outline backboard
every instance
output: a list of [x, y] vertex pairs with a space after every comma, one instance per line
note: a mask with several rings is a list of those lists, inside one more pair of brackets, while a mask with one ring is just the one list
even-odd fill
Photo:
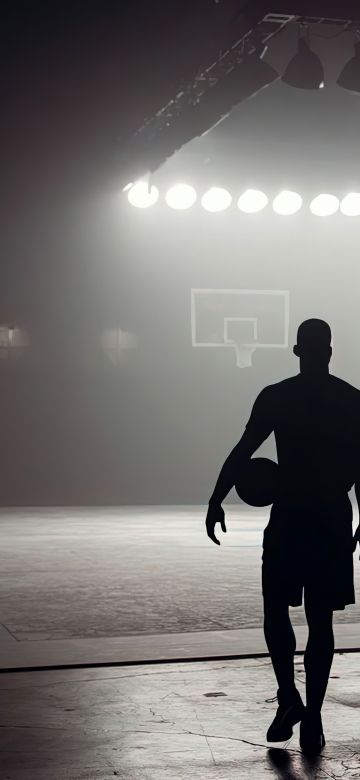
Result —
[[289, 290], [225, 289], [191, 288], [191, 330], [192, 346], [196, 348], [232, 348], [235, 354], [237, 367], [242, 368], [252, 366], [252, 354], [258, 349], [270, 349], [289, 348]]

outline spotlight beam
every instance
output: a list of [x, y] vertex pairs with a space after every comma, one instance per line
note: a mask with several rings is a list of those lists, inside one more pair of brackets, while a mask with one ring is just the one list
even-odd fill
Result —
[[[354, 17], [354, 0], [251, 0], [242, 10], [239, 23], [231, 25], [228, 40], [218, 43], [222, 50], [217, 60], [200, 69], [191, 82], [179, 88], [176, 94], [166, 105], [155, 112], [135, 133], [124, 150], [121, 167], [125, 185], [129, 180], [136, 181], [147, 173], [155, 171], [180, 148], [195, 137], [202, 135], [227, 116], [235, 105], [255, 94], [263, 87], [275, 80], [276, 76], [271, 77], [270, 70], [262, 84], [260, 74], [256, 85], [256, 78], [249, 88], [245, 71], [256, 58], [256, 53], [263, 51], [269, 41], [291, 23], [312, 24], [336, 24], [345, 26], [360, 24], [360, 20]], [[234, 41], [234, 28], [237, 32], [237, 37]]]

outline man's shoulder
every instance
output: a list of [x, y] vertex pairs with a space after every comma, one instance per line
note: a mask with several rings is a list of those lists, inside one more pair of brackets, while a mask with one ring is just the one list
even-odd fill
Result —
[[[301, 374], [297, 374], [290, 377], [285, 378], [275, 383], [265, 386], [262, 392], [267, 395], [290, 391], [300, 386], [301, 378]], [[330, 385], [341, 392], [346, 393], [350, 396], [360, 399], [360, 389], [343, 379], [332, 374], [328, 374]]]
[[295, 375], [281, 380], [275, 383], [270, 384], [264, 387], [260, 394], [267, 398], [273, 398], [279, 396], [283, 393], [290, 392], [292, 388], [295, 388], [297, 384], [297, 375]]
[[296, 377], [291, 377], [265, 386], [259, 393], [255, 402], [257, 407], [263, 409], [271, 409], [272, 413], [278, 402], [280, 405], [284, 395], [287, 399], [291, 393], [292, 381]]
[[330, 381], [332, 386], [336, 393], [342, 396], [348, 400], [360, 404], [360, 389], [343, 379], [332, 374], [329, 374]]
[[[287, 403], [292, 397], [295, 401], [303, 391], [300, 374], [296, 374], [264, 387], [259, 394], [257, 400], [263, 405], [269, 404], [273, 406], [276, 402], [280, 403]], [[329, 386], [333, 400], [339, 402], [347, 404], [349, 409], [358, 410], [360, 415], [360, 389], [346, 381], [332, 374], [329, 374]]]

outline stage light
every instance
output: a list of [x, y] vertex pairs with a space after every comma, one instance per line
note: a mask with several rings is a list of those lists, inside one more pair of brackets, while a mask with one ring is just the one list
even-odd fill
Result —
[[360, 93], [360, 40], [355, 43], [355, 55], [346, 63], [337, 80], [337, 84], [343, 88], [357, 95]]
[[340, 209], [343, 214], [347, 216], [360, 216], [360, 192], [351, 192], [346, 195], [342, 200], [340, 205]]
[[282, 81], [291, 86], [298, 88], [312, 90], [316, 90], [324, 86], [324, 72], [322, 64], [318, 56], [311, 50], [307, 41], [304, 37], [300, 36], [298, 42], [298, 52], [289, 62], [282, 77]]
[[330, 216], [337, 212], [339, 208], [339, 200], [336, 196], [329, 194], [321, 194], [314, 198], [310, 204], [310, 209], [313, 214], [317, 216], [323, 217]]
[[169, 207], [179, 210], [185, 210], [191, 207], [195, 203], [197, 195], [195, 190], [192, 186], [185, 184], [177, 184], [168, 190], [165, 199]]
[[135, 183], [128, 192], [128, 199], [131, 204], [132, 205], [138, 208], [147, 208], [155, 204], [159, 197], [159, 190], [153, 185], [149, 188], [147, 181], [140, 181]]
[[301, 195], [297, 193], [292, 191], [284, 190], [274, 198], [273, 203], [273, 210], [278, 214], [284, 216], [289, 216], [294, 214], [299, 211], [302, 205], [302, 200]]
[[229, 192], [225, 189], [217, 187], [212, 187], [204, 194], [201, 200], [201, 203], [204, 209], [210, 212], [219, 212], [224, 210], [228, 208], [232, 201], [232, 197]]
[[248, 189], [241, 195], [238, 201], [238, 208], [243, 211], [249, 214], [258, 212], [265, 208], [268, 203], [268, 198], [264, 192], [258, 190], [252, 189]]

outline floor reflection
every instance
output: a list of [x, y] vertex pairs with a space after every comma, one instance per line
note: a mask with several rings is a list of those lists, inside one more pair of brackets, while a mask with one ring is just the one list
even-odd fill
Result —
[[322, 755], [312, 757], [304, 755], [299, 748], [298, 752], [288, 750], [285, 748], [269, 748], [267, 752], [267, 762], [279, 780], [315, 780], [319, 775], [321, 769]]

